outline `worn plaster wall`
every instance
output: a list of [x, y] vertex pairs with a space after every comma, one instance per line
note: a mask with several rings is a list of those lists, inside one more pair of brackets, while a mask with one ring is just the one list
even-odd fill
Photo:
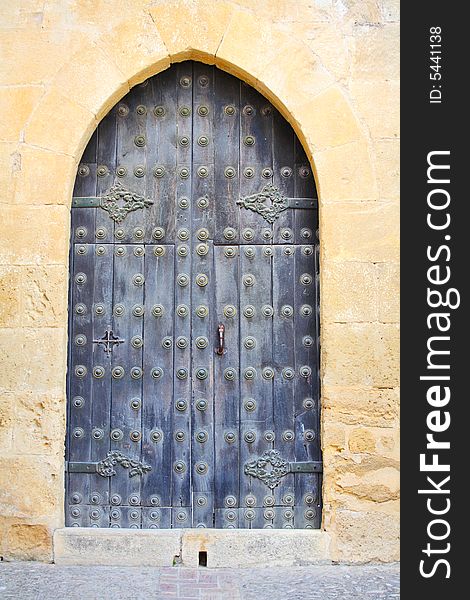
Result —
[[398, 0], [12, 0], [0, 4], [0, 554], [6, 558], [51, 559], [52, 530], [63, 526], [63, 492], [69, 209], [76, 166], [94, 127], [111, 106], [133, 85], [166, 68], [172, 62], [189, 58], [214, 63], [247, 81], [267, 96], [294, 126], [315, 168], [320, 195], [323, 448], [325, 469], [324, 500], [324, 527], [331, 536], [330, 557], [339, 561], [396, 560], [398, 549], [398, 214], [398, 17]]

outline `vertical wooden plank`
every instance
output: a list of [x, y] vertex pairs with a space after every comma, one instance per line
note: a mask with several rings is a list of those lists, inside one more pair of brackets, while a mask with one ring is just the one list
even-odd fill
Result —
[[[116, 138], [117, 133], [116, 126], [116, 110], [112, 109], [99, 124], [97, 131], [97, 154], [96, 187], [96, 196], [103, 196], [111, 187], [116, 179]], [[94, 237], [97, 243], [112, 243], [114, 234], [115, 222], [110, 217], [108, 212], [96, 207], [96, 216]]]
[[[113, 330], [115, 335], [124, 340], [121, 344], [115, 345], [112, 354], [112, 396], [111, 419], [111, 449], [119, 451], [137, 461], [141, 461], [141, 415], [132, 408], [131, 401], [135, 398], [142, 398], [142, 346], [132, 342], [137, 338], [142, 338], [142, 324], [144, 309], [144, 292], [145, 280], [143, 255], [135, 250], [142, 247], [130, 245], [117, 245], [115, 248]], [[115, 476], [111, 477], [110, 496], [111, 504], [115, 506], [129, 506], [136, 508], [140, 506], [141, 500], [140, 494], [141, 478], [147, 474], [130, 477], [129, 472], [118, 465]], [[123, 526], [128, 526], [127, 522], [123, 521]]]
[[[300, 198], [317, 198], [317, 193], [313, 173], [307, 158], [298, 138], [295, 136], [295, 164], [294, 181], [295, 185], [294, 196]], [[316, 244], [318, 226], [318, 209], [308, 210], [294, 209], [295, 223], [295, 243], [300, 244]]]
[[[156, 508], [171, 506], [171, 483], [172, 473], [171, 448], [173, 443], [171, 426], [174, 407], [173, 394], [174, 313], [174, 245], [146, 245], [145, 250], [145, 305], [143, 347], [143, 393], [141, 406], [134, 408], [142, 415], [143, 431], [143, 443], [142, 454], [144, 463], [152, 466], [152, 471], [142, 479], [142, 505]], [[149, 521], [148, 525], [162, 521], [162, 516], [170, 514], [158, 512], [153, 516], [160, 515], [159, 519], [151, 518], [152, 511], [145, 511]]]
[[[240, 407], [239, 329], [240, 323], [239, 286], [240, 279], [239, 266], [239, 246], [215, 246], [214, 251], [214, 275], [215, 299], [213, 327], [216, 331], [219, 322], [225, 326], [225, 353], [214, 357], [214, 409], [215, 443], [215, 491], [216, 527], [225, 528], [238, 525], [238, 508], [241, 502], [239, 487]], [[214, 346], [219, 346], [215, 331], [212, 339]]]
[[[260, 94], [248, 85], [241, 83], [240, 118], [240, 196], [244, 196], [259, 193], [265, 185], [272, 182], [273, 174], [273, 109], [269, 102]], [[263, 243], [270, 243], [272, 234], [272, 225], [259, 214], [243, 207], [240, 210], [240, 244]]]
[[153, 201], [153, 205], [146, 209], [145, 225], [146, 229], [145, 240], [151, 243], [174, 243], [176, 230], [176, 154], [175, 150], [176, 142], [176, 115], [177, 111], [175, 77], [174, 69], [170, 69], [151, 79], [145, 91], [146, 95], [147, 119], [147, 158], [148, 172], [146, 178], [146, 195]]
[[[178, 243], [175, 258], [175, 325], [174, 394], [175, 402], [185, 402], [189, 407], [191, 400], [191, 280], [192, 276], [190, 243], [191, 233], [191, 211], [177, 207], [176, 214], [177, 239]], [[180, 411], [175, 406], [173, 410], [172, 441], [173, 450], [172, 459], [173, 468], [172, 481], [172, 527], [191, 527], [191, 414], [190, 410]], [[181, 198], [190, 198], [191, 190], [191, 146], [178, 143], [183, 138], [192, 138], [192, 66], [187, 63], [179, 63], [174, 71], [177, 106], [176, 124], [178, 142], [176, 146], [177, 204]]]
[[[70, 363], [69, 372], [69, 397], [70, 407], [67, 444], [69, 461], [90, 461], [91, 445], [92, 392], [92, 354], [90, 350], [92, 335], [92, 311], [94, 280], [95, 274], [93, 244], [75, 244], [73, 270], [70, 281], [72, 305], [72, 319], [69, 340]], [[92, 475], [80, 473], [68, 473], [68, 496], [67, 501], [70, 505], [66, 517], [66, 525], [76, 524], [86, 526], [86, 505], [90, 504], [90, 487]]]
[[[291, 127], [278, 111], [274, 111], [273, 132], [274, 154], [273, 166], [274, 172], [273, 179], [273, 183], [281, 192], [285, 197], [293, 197], [295, 185], [294, 182], [294, 151], [295, 135]], [[288, 209], [280, 213], [274, 224], [273, 230], [274, 236], [274, 243], [285, 244], [290, 244], [294, 243], [294, 210]]]
[[[240, 472], [241, 490], [240, 495], [244, 506], [250, 509], [263, 506], [264, 497], [271, 492], [261, 480], [244, 474], [245, 463], [259, 457], [273, 445], [267, 432], [273, 431], [273, 383], [272, 342], [273, 324], [271, 250], [271, 246], [251, 246], [240, 248], [240, 309], [241, 313], [240, 330], [240, 389], [243, 406], [240, 439]], [[261, 515], [259, 511], [253, 515], [245, 509], [244, 518], [240, 522], [240, 527], [261, 527], [263, 522], [255, 517]], [[255, 410], [251, 410], [253, 400], [255, 404]]]
[[[295, 461], [294, 425], [295, 411], [294, 406], [295, 364], [295, 354], [297, 343], [294, 328], [294, 301], [293, 292], [295, 272], [295, 246], [274, 245], [273, 250], [273, 299], [274, 313], [273, 336], [273, 360], [276, 371], [274, 386], [274, 425], [275, 442], [274, 446], [280, 453], [282, 458], [291, 462]], [[294, 498], [294, 475], [288, 475], [282, 478], [281, 482], [274, 490], [275, 505], [280, 506], [293, 504]]]
[[215, 152], [215, 198], [207, 198], [214, 212], [215, 230], [214, 243], [237, 243], [239, 238], [239, 209], [236, 203], [239, 197], [239, 155], [240, 107], [240, 81], [233, 77], [215, 68], [215, 90], [213, 119]]

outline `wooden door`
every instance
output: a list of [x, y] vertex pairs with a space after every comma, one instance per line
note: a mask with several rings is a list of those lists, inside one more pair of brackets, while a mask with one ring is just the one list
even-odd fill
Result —
[[212, 66], [185, 61], [137, 86], [103, 119], [84, 152], [77, 174], [72, 209], [68, 391], [66, 518], [67, 526], [151, 528], [190, 527], [247, 528], [319, 528], [321, 520], [321, 459], [319, 433], [319, 381], [317, 200], [314, 180], [307, 158], [292, 128], [266, 99], [249, 86]]

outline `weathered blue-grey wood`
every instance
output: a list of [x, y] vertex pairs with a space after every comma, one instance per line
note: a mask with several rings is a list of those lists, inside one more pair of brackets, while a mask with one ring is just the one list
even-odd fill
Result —
[[168, 507], [142, 507], [142, 528], [147, 529], [167, 529], [171, 528], [171, 513], [172, 509]]
[[[239, 293], [239, 246], [214, 246], [214, 277], [215, 297], [214, 314], [214, 331], [210, 341], [213, 351], [219, 346], [216, 329], [219, 324], [224, 325], [224, 349], [222, 354], [214, 354], [214, 415], [215, 437], [215, 500], [216, 512], [216, 527], [224, 528], [234, 524], [233, 510], [240, 506], [239, 488], [240, 408], [239, 331], [240, 316]], [[232, 512], [226, 513], [229, 508]]]
[[[117, 179], [116, 174], [116, 155], [118, 138], [116, 124], [116, 110], [112, 109], [99, 125], [97, 132], [97, 143], [96, 158], [97, 162], [96, 173], [96, 195], [99, 197], [106, 194]], [[95, 211], [96, 215], [94, 236], [96, 242], [114, 243], [115, 223], [104, 210], [99, 209]]]
[[173, 285], [168, 285], [169, 281], [174, 281], [174, 245], [146, 245], [145, 250], [145, 306], [143, 340], [143, 393], [141, 402], [132, 406], [137, 414], [141, 415], [143, 436], [142, 457], [144, 463], [152, 466], [152, 470], [142, 478], [142, 505], [154, 508], [171, 506], [172, 453], [172, 417], [175, 406], [173, 387], [174, 361], [174, 294]]
[[[282, 117], [278, 111], [275, 111], [273, 122], [273, 145], [274, 149], [273, 164], [274, 173], [273, 178], [273, 183], [285, 197], [294, 197], [294, 141], [295, 135], [289, 123]], [[273, 225], [273, 241], [277, 244], [292, 244], [294, 241], [294, 216], [295, 210], [292, 209], [281, 212]]]
[[[304, 150], [297, 137], [295, 140], [295, 159], [294, 182], [294, 197], [316, 198], [317, 196], [313, 174]], [[315, 244], [318, 225], [318, 207], [313, 210], [294, 210], [295, 222], [295, 243], [300, 244]]]

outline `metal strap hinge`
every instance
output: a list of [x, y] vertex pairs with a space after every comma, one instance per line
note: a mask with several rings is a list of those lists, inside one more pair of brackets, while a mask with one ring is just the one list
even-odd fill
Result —
[[98, 462], [80, 462], [70, 461], [66, 463], [66, 471], [72, 473], [93, 473], [98, 472]]
[[141, 476], [152, 470], [152, 467], [136, 459], [134, 459], [116, 450], [110, 450], [104, 459], [98, 462], [90, 461], [69, 461], [66, 465], [66, 470], [70, 473], [97, 473], [103, 477], [110, 477], [116, 474], [115, 468], [118, 464], [123, 468], [128, 470], [130, 478], [137, 475]]
[[96, 208], [100, 206], [100, 197], [72, 197], [72, 206], [78, 208]]
[[289, 468], [290, 472], [295, 473], [319, 473], [323, 471], [323, 463], [320, 461], [306, 461], [302, 462], [293, 462], [289, 463]]

